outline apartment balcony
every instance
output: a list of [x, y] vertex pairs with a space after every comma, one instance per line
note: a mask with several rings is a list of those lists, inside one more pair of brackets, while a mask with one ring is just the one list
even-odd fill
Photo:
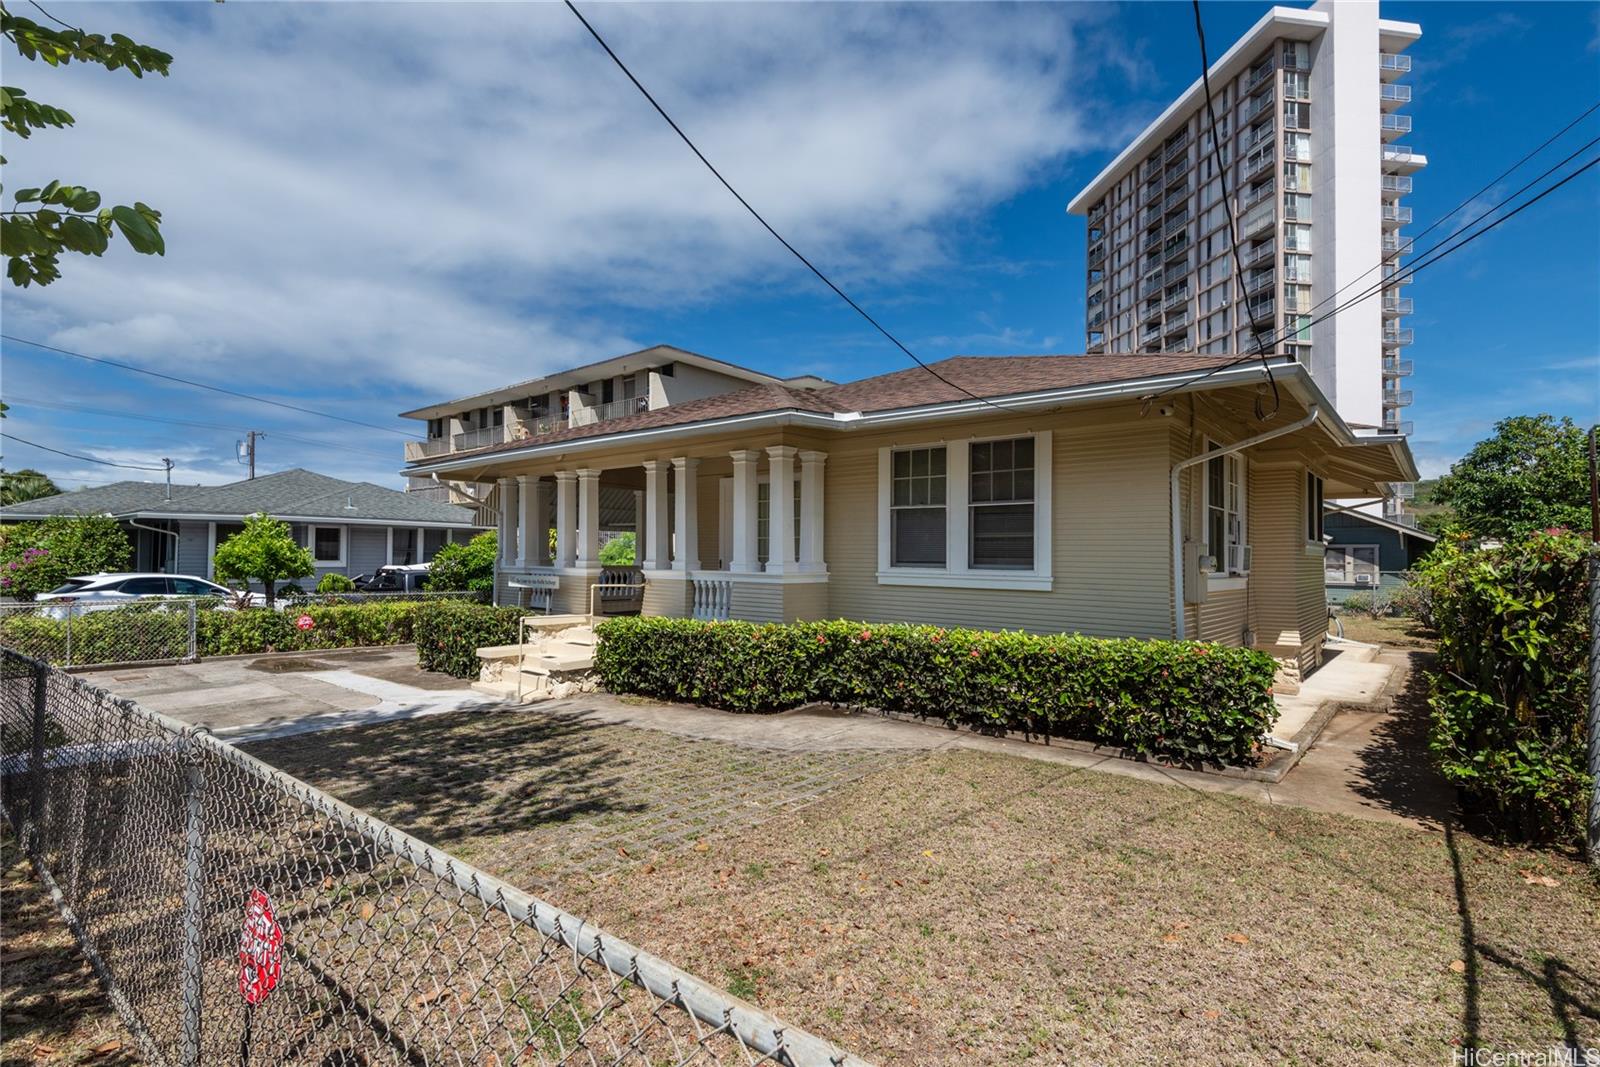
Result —
[[1159, 272], [1154, 275], [1148, 276], [1142, 281], [1139, 291], [1140, 298], [1150, 297], [1159, 294], [1163, 287], [1163, 281]]
[[598, 405], [587, 409], [574, 409], [571, 413], [571, 425], [579, 426], [616, 419], [650, 410], [648, 396], [636, 396]]
[[1270, 115], [1246, 130], [1240, 146], [1240, 150], [1247, 153], [1253, 151], [1259, 146], [1273, 142], [1275, 138], [1276, 129], [1274, 117]]
[[1168, 167], [1164, 187], [1169, 194], [1181, 187], [1186, 189], [1191, 169], [1186, 159], [1180, 159]]
[[1274, 288], [1276, 283], [1276, 271], [1268, 269], [1246, 277], [1245, 292], [1252, 295]]
[[1169, 241], [1163, 253], [1163, 260], [1168, 263], [1181, 259], [1187, 266], [1187, 254], [1189, 246], [1189, 242], [1186, 234], [1181, 234], [1176, 238]]
[[1382, 139], [1387, 142], [1412, 131], [1412, 119], [1410, 115], [1390, 114], [1382, 114], [1380, 118], [1380, 127]]
[[1140, 313], [1140, 319], [1145, 322], [1150, 323], [1156, 323], [1161, 320], [1163, 312], [1160, 301], [1153, 301], [1145, 306]]
[[1088, 225], [1093, 226], [1104, 220], [1107, 210], [1104, 200], [1091, 208], [1088, 213], [1087, 220]]
[[1186, 133], [1176, 141], [1166, 146], [1163, 155], [1163, 162], [1169, 162], [1185, 154], [1190, 142]]
[[1241, 114], [1241, 122], [1248, 123], [1263, 112], [1271, 109], [1275, 101], [1275, 93], [1270, 86], [1263, 92], [1248, 99]]
[[447, 453], [450, 449], [450, 440], [442, 437], [416, 441], [409, 441], [405, 443], [404, 457], [406, 462], [413, 462]]
[[1382, 345], [1393, 347], [1412, 345], [1414, 339], [1414, 329], [1408, 328], [1388, 328], [1383, 331], [1382, 338]]
[[450, 504], [456, 502], [452, 499], [453, 491], [447, 483], [437, 483], [430, 485], [409, 487], [404, 491], [413, 498], [439, 503]]
[[484, 427], [455, 434], [452, 439], [452, 451], [465, 451], [500, 444], [506, 440], [506, 427], [503, 425]]
[[1382, 307], [1383, 314], [1388, 317], [1409, 315], [1413, 313], [1413, 300], [1408, 297], [1393, 297], [1386, 295], [1383, 300]]
[[1169, 238], [1185, 231], [1189, 221], [1189, 213], [1185, 210], [1181, 215], [1168, 220], [1163, 230], [1163, 236]]
[[1276, 183], [1274, 179], [1268, 181], [1249, 190], [1243, 205], [1247, 210], [1266, 200], [1275, 196], [1276, 192]]
[[1090, 341], [1086, 346], [1086, 354], [1103, 354], [1106, 350], [1106, 345], [1103, 339]]
[[1382, 372], [1385, 377], [1398, 379], [1398, 378], [1411, 376], [1414, 368], [1414, 361], [1409, 359], [1387, 358], [1382, 361]]
[[1249, 71], [1246, 84], [1245, 91], [1248, 92], [1270, 79], [1274, 72], [1274, 64], [1269, 60]]
[[1313, 217], [1313, 208], [1309, 206], [1302, 206], [1299, 200], [1291, 197], [1284, 205], [1284, 217], [1286, 221], [1311, 222]]
[[1157, 173], [1160, 169], [1163, 163], [1163, 159], [1158, 156], [1147, 159], [1141, 166], [1139, 173], [1141, 179], [1148, 179]]
[[1390, 173], [1410, 174], [1426, 165], [1427, 161], [1426, 156], [1416, 152], [1410, 146], [1386, 144], [1381, 147], [1381, 158], [1384, 171]]
[[1154, 230], [1146, 233], [1145, 237], [1141, 243], [1141, 252], [1148, 254], [1157, 250], [1161, 247], [1164, 237], [1163, 233], [1159, 230]]
[[1407, 225], [1412, 221], [1413, 213], [1410, 207], [1386, 203], [1382, 207], [1381, 216], [1384, 227], [1389, 228]]
[[1183, 263], [1167, 268], [1162, 275], [1164, 285], [1170, 285], [1185, 278], [1188, 274], [1187, 263]]
[[1275, 294], [1248, 300], [1247, 305], [1247, 311], [1251, 322], [1258, 322], [1271, 319], [1275, 316], [1276, 308]]
[[1402, 195], [1411, 193], [1413, 189], [1413, 180], [1410, 176], [1398, 175], [1383, 175], [1381, 179], [1381, 190], [1387, 194]]
[[1178, 336], [1168, 336], [1165, 341], [1163, 347], [1167, 351], [1188, 351], [1192, 349], [1192, 334], [1185, 332]]
[[1409, 482], [1395, 482], [1389, 483], [1390, 495], [1393, 499], [1404, 500], [1413, 500], [1415, 496], [1415, 483]]
[[1163, 209], [1162, 205], [1156, 203], [1152, 203], [1145, 207], [1141, 217], [1141, 225], [1147, 225], [1158, 223], [1162, 215]]
[[1393, 409], [1411, 405], [1413, 401], [1413, 391], [1409, 389], [1385, 389], [1382, 394], [1384, 408]]
[[1176, 207], [1185, 205], [1190, 192], [1189, 185], [1185, 183], [1184, 187], [1173, 192], [1164, 198], [1163, 210], [1170, 211]]
[[1243, 166], [1242, 174], [1245, 179], [1249, 179], [1262, 172], [1273, 168], [1275, 164], [1275, 145], [1269, 142], [1263, 149], [1247, 158]]
[[1248, 265], [1256, 265], [1268, 260], [1274, 260], [1276, 255], [1276, 240], [1269, 239], [1257, 243], [1247, 250], [1244, 257], [1245, 261]]
[[1412, 86], [1403, 84], [1381, 84], [1380, 89], [1380, 106], [1385, 112], [1412, 102]]
[[1162, 305], [1163, 309], [1168, 311], [1185, 306], [1189, 298], [1189, 292], [1187, 288], [1183, 288], [1173, 293], [1168, 294], [1164, 300]]
[[1380, 427], [1382, 432], [1407, 436], [1413, 435], [1414, 425], [1412, 421], [1388, 417], [1398, 409], [1393, 409], [1385, 413], [1385, 417]]
[[1105, 322], [1106, 316], [1103, 311], [1096, 314], [1087, 321], [1086, 328], [1092, 330], [1098, 328]]
[[1390, 82], [1410, 72], [1412, 68], [1412, 61], [1410, 55], [1382, 53], [1379, 56], [1379, 64], [1380, 78], [1385, 82]]
[[1140, 343], [1148, 343], [1159, 340], [1161, 333], [1160, 326], [1151, 324], [1142, 327], [1140, 333]]
[[1246, 214], [1240, 225], [1240, 234], [1245, 237], [1252, 237], [1261, 232], [1268, 231], [1276, 224], [1276, 203], [1268, 202]]
[[1164, 332], [1170, 336], [1174, 332], [1186, 328], [1190, 321], [1190, 314], [1186, 308], [1167, 315], [1164, 325]]

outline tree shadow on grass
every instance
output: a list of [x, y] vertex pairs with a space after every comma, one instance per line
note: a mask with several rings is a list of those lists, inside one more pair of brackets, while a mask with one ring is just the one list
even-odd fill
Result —
[[628, 795], [626, 761], [609, 733], [582, 717], [465, 711], [431, 717], [273, 740], [243, 746], [259, 759], [330, 791], [347, 803], [370, 812], [442, 848], [483, 835], [502, 835], [615, 813], [638, 813], [648, 805]]

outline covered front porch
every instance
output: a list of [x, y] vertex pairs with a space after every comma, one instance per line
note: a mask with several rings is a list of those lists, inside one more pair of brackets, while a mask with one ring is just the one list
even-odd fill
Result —
[[[828, 610], [828, 577], [823, 536], [825, 452], [782, 443], [753, 448], [640, 458], [626, 463], [540, 466], [498, 476], [500, 554], [496, 568], [495, 601], [558, 614], [615, 614], [633, 612], [656, 616], [771, 621], [823, 618]], [[634, 532], [637, 557], [632, 566], [603, 565], [600, 551], [607, 535]]]

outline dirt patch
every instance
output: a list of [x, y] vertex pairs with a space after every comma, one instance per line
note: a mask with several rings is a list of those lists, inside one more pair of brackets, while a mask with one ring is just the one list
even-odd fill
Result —
[[1399, 617], [1374, 618], [1358, 614], [1344, 614], [1339, 617], [1345, 637], [1351, 640], [1374, 644], [1379, 644], [1398, 649], [1425, 651], [1434, 651], [1437, 646], [1437, 635], [1415, 619]]
[[334, 664], [319, 660], [295, 657], [281, 657], [273, 656], [254, 660], [244, 665], [244, 669], [272, 674], [296, 672], [323, 671], [337, 668]]
[[143, 1063], [133, 1039], [121, 1024], [57, 910], [8, 832], [0, 841], [0, 887], [4, 894], [3, 945], [0, 954], [0, 1062], [7, 1066], [28, 1064], [91, 1064], [102, 1067]]
[[450, 691], [467, 688], [467, 682], [440, 672], [425, 671], [414, 664], [396, 664], [388, 666], [365, 667], [334, 663], [333, 667], [343, 667], [363, 676], [432, 691]]

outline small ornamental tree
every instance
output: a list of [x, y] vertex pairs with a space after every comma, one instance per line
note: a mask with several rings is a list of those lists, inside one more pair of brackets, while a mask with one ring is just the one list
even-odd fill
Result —
[[213, 561], [214, 573], [221, 581], [256, 581], [261, 582], [269, 605], [275, 604], [275, 584], [280, 581], [311, 576], [315, 569], [311, 552], [295, 542], [288, 524], [260, 513], [244, 519], [244, 530], [233, 535], [217, 547]]
[[612, 567], [631, 566], [636, 562], [636, 536], [631, 530], [615, 536], [602, 545], [599, 552], [599, 561], [602, 566]]
[[431, 562], [425, 587], [431, 591], [464, 591], [485, 592], [493, 590], [495, 564], [498, 552], [497, 532], [491, 530], [480, 534], [465, 543], [449, 543], [441, 547]]
[[6, 527], [4, 539], [0, 539], [0, 594], [26, 600], [58, 587], [71, 577], [126, 569], [132, 555], [132, 546], [125, 532], [116, 521], [108, 516], [60, 517], [33, 523], [22, 523]]
[[1460, 526], [1474, 536], [1509, 540], [1550, 528], [1586, 529], [1589, 522], [1586, 433], [1569, 418], [1543, 415], [1506, 418], [1496, 425], [1494, 434], [1475, 445], [1433, 488], [1432, 499], [1451, 508]]

